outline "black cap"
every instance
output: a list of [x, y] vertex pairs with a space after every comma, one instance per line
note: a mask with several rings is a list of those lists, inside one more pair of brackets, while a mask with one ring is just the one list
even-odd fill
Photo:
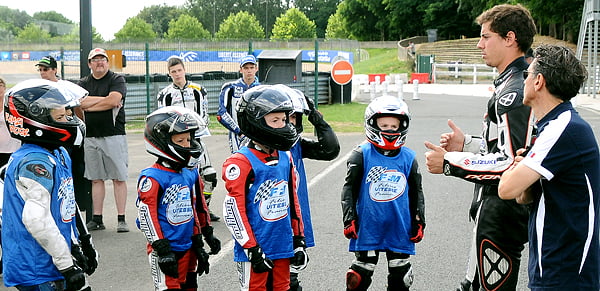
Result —
[[54, 57], [50, 56], [45, 56], [35, 65], [38, 66], [42, 66], [52, 68], [57, 68], [57, 63]]

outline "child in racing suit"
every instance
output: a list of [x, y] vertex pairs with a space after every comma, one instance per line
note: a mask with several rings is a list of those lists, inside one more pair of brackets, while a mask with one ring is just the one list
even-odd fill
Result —
[[388, 291], [408, 290], [413, 281], [412, 267], [408, 257], [415, 254], [415, 244], [422, 240], [425, 227], [424, 202], [420, 173], [414, 151], [404, 146], [410, 120], [407, 104], [397, 98], [390, 96], [383, 96], [375, 99], [369, 104], [365, 112], [365, 128], [368, 141], [355, 148], [347, 163], [347, 174], [342, 191], [342, 205], [344, 228], [344, 235], [350, 240], [349, 249], [356, 257], [346, 275], [347, 290], [358, 291], [367, 290], [372, 281], [372, 277], [380, 252], [385, 251], [388, 264]]
[[[189, 109], [176, 106], [168, 106], [157, 110], [147, 116], [144, 134], [147, 151], [158, 157], [157, 163], [141, 171], [138, 183], [138, 225], [148, 241], [147, 249], [154, 282], [155, 290], [198, 290], [196, 277], [209, 272], [208, 255], [204, 249], [203, 236], [210, 249], [210, 254], [219, 253], [221, 246], [220, 241], [213, 235], [213, 231], [209, 218], [208, 209], [202, 195], [202, 183], [195, 168], [198, 158], [202, 153], [202, 148], [194, 137], [194, 133], [201, 129], [202, 122], [197, 114]], [[196, 198], [201, 200], [199, 208], [196, 203]]]
[[[317, 140], [309, 139], [301, 136], [299, 141], [290, 149], [294, 160], [294, 164], [298, 173], [298, 186], [297, 193], [301, 209], [307, 248], [314, 247], [315, 245], [310, 211], [308, 185], [303, 160], [305, 158], [317, 160], [330, 161], [334, 159], [338, 156], [340, 150], [340, 146], [336, 135], [330, 125], [324, 120], [323, 116], [315, 107], [313, 100], [306, 96], [301, 91], [282, 85], [274, 85], [288, 91], [291, 97], [294, 108], [294, 112], [290, 116], [290, 121], [295, 127], [299, 135], [303, 132], [302, 120], [304, 115], [308, 115], [308, 121], [313, 125]], [[294, 268], [290, 268], [290, 291], [302, 291], [298, 277], [301, 270]]]
[[[180, 106], [188, 108], [199, 114], [206, 127], [201, 131], [197, 132], [195, 137], [204, 149], [200, 159], [198, 168], [204, 183], [204, 193], [206, 203], [209, 207], [214, 189], [217, 184], [217, 178], [216, 171], [213, 167], [205, 144], [201, 138], [210, 135], [208, 127], [209, 122], [207, 92], [205, 88], [198, 84], [186, 80], [186, 73], [183, 60], [174, 56], [168, 60], [167, 67], [170, 75], [173, 80], [173, 83], [162, 89], [157, 96], [158, 108], [166, 106]], [[221, 218], [210, 211], [210, 215], [211, 221], [219, 221]]]
[[223, 208], [224, 221], [235, 239], [234, 257], [239, 275], [241, 290], [288, 290], [290, 282], [290, 266], [300, 269], [305, 268], [308, 260], [303, 232], [302, 217], [296, 191], [296, 173], [289, 150], [298, 139], [298, 134], [287, 118], [293, 108], [289, 97], [285, 91], [274, 89], [269, 86], [259, 86], [249, 90], [243, 95], [238, 112], [238, 121], [243, 133], [251, 139], [250, 143], [228, 158], [223, 165], [223, 176], [227, 193]]
[[9, 160], [4, 178], [3, 225], [2, 237], [3, 247], [4, 285], [22, 290], [89, 290], [84, 273], [92, 274], [97, 266], [97, 255], [78, 210], [74, 194], [71, 159], [64, 146], [80, 146], [85, 134], [85, 127], [80, 119], [68, 113], [68, 109], [78, 105], [79, 99], [87, 95], [87, 91], [71, 83], [59, 84], [45, 80], [28, 80], [15, 85], [6, 95], [5, 111], [6, 115], [6, 125], [12, 137], [21, 140], [22, 146], [12, 154]]

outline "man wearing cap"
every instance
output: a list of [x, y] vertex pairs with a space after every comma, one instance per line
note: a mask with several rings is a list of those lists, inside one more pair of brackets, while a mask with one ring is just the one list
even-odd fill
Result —
[[236, 108], [238, 103], [241, 99], [243, 93], [249, 89], [260, 84], [256, 75], [257, 70], [258, 72], [258, 65], [256, 59], [253, 55], [245, 55], [240, 61], [240, 71], [242, 74], [242, 78], [232, 82], [225, 83], [222, 87], [219, 99], [219, 107], [217, 115], [217, 120], [225, 127], [229, 130], [229, 138], [230, 148], [232, 153], [237, 151], [246, 143], [247, 139], [241, 132], [237, 122], [237, 113]]
[[38, 68], [38, 72], [40, 73], [40, 77], [43, 79], [49, 80], [55, 82], [59, 81], [58, 80], [57, 73], [57, 63], [54, 57], [50, 56], [44, 56], [35, 66], [39, 67]]
[[127, 184], [128, 156], [125, 126], [125, 112], [123, 107], [126, 93], [126, 85], [124, 77], [109, 70], [108, 56], [103, 48], [94, 48], [88, 55], [88, 66], [91, 70], [91, 74], [81, 79], [79, 85], [89, 91], [89, 95], [82, 100], [81, 107], [85, 111], [86, 135], [84, 144], [85, 158], [85, 176], [92, 181], [93, 217], [87, 224], [88, 230], [101, 230], [105, 228], [102, 218], [105, 193], [105, 180], [112, 180], [118, 217], [117, 232], [128, 232], [129, 228], [125, 220], [125, 210], [127, 194]]

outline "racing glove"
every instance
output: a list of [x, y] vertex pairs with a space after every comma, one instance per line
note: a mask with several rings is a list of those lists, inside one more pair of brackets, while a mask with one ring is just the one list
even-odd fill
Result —
[[213, 234], [213, 227], [211, 226], [207, 226], [203, 228], [202, 229], [202, 234], [204, 237], [204, 239], [208, 245], [210, 249], [209, 255], [214, 255], [219, 253], [221, 249], [221, 244], [220, 240], [216, 238]]
[[160, 269], [165, 275], [170, 276], [176, 278], [178, 277], [178, 262], [176, 257], [171, 248], [170, 243], [167, 239], [160, 239], [152, 242], [152, 247], [155, 251], [158, 257], [158, 264]]
[[323, 116], [316, 108], [313, 99], [305, 95], [305, 99], [307, 103], [308, 107], [310, 111], [308, 114], [308, 119], [311, 124], [316, 125], [314, 124], [320, 122], [323, 120]]
[[307, 267], [309, 260], [306, 250], [306, 245], [304, 236], [294, 236], [293, 238], [294, 256], [291, 260], [291, 267], [297, 270], [303, 270]]
[[205, 183], [205, 194], [210, 193], [208, 195], [212, 194], [213, 190], [217, 185], [217, 181], [218, 181], [216, 173], [216, 170], [211, 166], [207, 166], [202, 169], [202, 177]]
[[82, 269], [77, 266], [78, 265], [74, 265], [64, 270], [59, 270], [65, 279], [66, 286], [65, 291], [72, 291], [79, 290], [84, 287], [86, 283], [85, 276]]
[[421, 221], [415, 221], [417, 222], [413, 223], [412, 232], [412, 237], [410, 237], [410, 241], [411, 241], [414, 243], [418, 243], [422, 240], [424, 236], [424, 232], [425, 224]]
[[[197, 268], [196, 272], [200, 277], [204, 273], [208, 274], [210, 265], [209, 260], [209, 254], [203, 249], [204, 244], [202, 240], [202, 235], [198, 234], [193, 236], [192, 237], [192, 249], [196, 255], [197, 261]], [[220, 248], [220, 241], [219, 246]]]
[[82, 251], [80, 245], [73, 243], [72, 242], [71, 249], [71, 254], [74, 260], [74, 263], [85, 272], [88, 268], [88, 260], [87, 258]]
[[261, 273], [268, 272], [272, 270], [274, 266], [273, 262], [270, 259], [266, 258], [266, 256], [263, 252], [260, 246], [256, 246], [252, 247], [245, 250], [248, 257], [251, 263], [252, 268], [255, 273]]
[[357, 232], [357, 228], [358, 228], [356, 224], [357, 224], [356, 220], [352, 220], [346, 223], [345, 222], [344, 232], [344, 236], [349, 239], [357, 239], [358, 237]]
[[98, 254], [93, 244], [91, 235], [89, 233], [79, 237], [81, 249], [87, 260], [87, 268], [83, 268], [84, 272], [89, 275], [92, 275], [95, 271], [98, 265]]

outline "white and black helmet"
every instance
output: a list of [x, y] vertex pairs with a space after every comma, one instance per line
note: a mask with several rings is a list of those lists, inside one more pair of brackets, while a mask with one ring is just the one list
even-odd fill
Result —
[[[396, 97], [390, 96], [383, 96], [373, 99], [366, 109], [364, 117], [365, 123], [366, 136], [369, 142], [382, 149], [387, 150], [393, 150], [398, 149], [404, 145], [410, 122], [410, 115], [407, 104]], [[390, 116], [398, 118], [401, 121], [398, 130], [386, 130], [382, 131], [378, 126], [376, 120], [380, 117], [384, 117], [385, 116]]]
[[[158, 157], [174, 163], [183, 167], [193, 167], [198, 164], [198, 159], [203, 151], [201, 144], [194, 138], [195, 132], [204, 130], [206, 125], [199, 115], [190, 109], [178, 106], [166, 106], [153, 112], [146, 117], [146, 124], [144, 132], [145, 144], [147, 152]], [[190, 147], [183, 147], [172, 142], [172, 135], [189, 132], [191, 134]]]
[[292, 102], [293, 108], [293, 112], [290, 114], [294, 114], [296, 116], [296, 120], [294, 125], [298, 134], [300, 134], [303, 132], [302, 117], [303, 115], [307, 115], [311, 112], [303, 92], [297, 89], [291, 88], [287, 86], [283, 85], [274, 85], [274, 87], [281, 87], [281, 89], [287, 92]]
[[68, 109], [78, 106], [81, 98], [87, 96], [88, 92], [82, 88], [70, 82], [55, 82], [39, 79], [33, 79], [18, 83], [6, 93], [4, 107], [5, 121], [11, 136], [24, 142], [29, 143], [64, 146], [81, 145], [85, 135], [85, 124], [73, 114], [67, 115], [65, 121], [56, 121], [51, 115], [52, 109]]
[[288, 90], [284, 90], [279, 86], [262, 85], [251, 88], [244, 93], [237, 109], [238, 124], [242, 133], [254, 141], [274, 149], [286, 151], [290, 149], [298, 140], [299, 136], [294, 126], [290, 123], [288, 117], [284, 127], [280, 128], [273, 128], [267, 125], [264, 118], [267, 114], [277, 112], [284, 112], [287, 118], [293, 110], [293, 105]]

